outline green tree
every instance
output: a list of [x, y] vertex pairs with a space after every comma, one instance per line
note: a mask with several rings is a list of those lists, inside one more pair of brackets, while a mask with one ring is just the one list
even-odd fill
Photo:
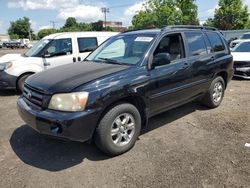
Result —
[[57, 33], [59, 31], [56, 29], [51, 29], [53, 28], [49, 29], [43, 29], [39, 31], [37, 35], [38, 39], [41, 39], [46, 36], [54, 33]]
[[24, 17], [22, 18], [21, 18], [15, 21], [11, 22], [10, 21], [10, 26], [8, 30], [8, 35], [9, 33], [10, 37], [13, 37], [13, 39], [20, 38], [20, 39], [23, 38], [29, 38], [30, 35], [33, 35], [33, 29], [32, 31], [31, 26], [29, 18], [25, 17]]
[[133, 28], [138, 29], [146, 28], [151, 27], [163, 27], [169, 25], [190, 24], [199, 24], [198, 17], [197, 19], [198, 12], [197, 14], [198, 9], [196, 4], [195, 6], [194, 0], [149, 0], [148, 2], [144, 4], [144, 9], [134, 16], [132, 20]]
[[249, 20], [248, 7], [243, 5], [242, 0], [219, 0], [219, 8], [215, 10], [215, 13], [214, 18], [212, 21], [211, 19], [206, 22], [211, 26], [217, 27], [219, 29], [223, 30], [240, 29], [244, 29], [249, 28]]
[[178, 8], [181, 10], [182, 14], [182, 24], [187, 25], [199, 25], [198, 14], [198, 7], [195, 3], [195, 0], [177, 0], [178, 4]]
[[64, 30], [66, 28], [77, 28], [78, 26], [78, 24], [76, 18], [72, 17], [71, 17], [67, 18], [67, 19], [64, 26], [63, 25]]

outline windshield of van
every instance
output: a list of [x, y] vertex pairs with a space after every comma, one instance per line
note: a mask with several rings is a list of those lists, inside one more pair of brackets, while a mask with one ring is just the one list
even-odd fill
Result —
[[133, 35], [126, 35], [113, 37], [108, 40], [104, 43], [91, 54], [86, 60], [98, 62], [108, 63], [112, 64], [131, 65], [135, 65], [139, 63], [141, 61], [150, 45], [153, 41], [155, 35], [151, 34], [146, 34], [137, 35], [139, 34], [135, 34]]
[[35, 44], [32, 48], [27, 51], [24, 55], [28, 57], [34, 57], [43, 50], [46, 45], [52, 40], [50, 39], [41, 39], [40, 41]]
[[237, 45], [236, 46], [232, 51], [235, 52], [250, 52], [250, 42], [245, 42], [241, 43]]
[[250, 39], [250, 34], [244, 34], [239, 38], [242, 39]]

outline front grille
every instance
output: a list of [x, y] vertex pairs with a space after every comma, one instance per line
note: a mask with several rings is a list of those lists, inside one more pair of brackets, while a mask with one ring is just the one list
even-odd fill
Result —
[[234, 68], [237, 68], [235, 67], [239, 68], [250, 67], [250, 60], [249, 62], [247, 61], [234, 61]]
[[36, 90], [32, 88], [27, 85], [24, 86], [23, 94], [25, 102], [30, 106], [35, 108], [39, 110], [42, 110], [44, 106], [45, 102], [44, 104], [45, 100], [44, 102], [45, 97], [44, 97], [43, 93], [39, 92]]

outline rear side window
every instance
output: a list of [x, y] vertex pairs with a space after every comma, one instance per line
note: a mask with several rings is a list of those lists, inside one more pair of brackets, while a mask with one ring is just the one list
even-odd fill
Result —
[[207, 50], [203, 35], [201, 32], [185, 32], [185, 36], [186, 36], [187, 43], [189, 50], [189, 55], [191, 56], [195, 56], [200, 55], [207, 54]]
[[80, 53], [87, 52], [94, 50], [98, 45], [97, 42], [97, 38], [93, 37], [91, 38], [78, 38], [77, 41], [78, 39], [78, 43], [79, 51]]
[[213, 52], [217, 52], [224, 51], [225, 49], [225, 47], [220, 37], [217, 33], [213, 32], [208, 32], [206, 33], [211, 44]]

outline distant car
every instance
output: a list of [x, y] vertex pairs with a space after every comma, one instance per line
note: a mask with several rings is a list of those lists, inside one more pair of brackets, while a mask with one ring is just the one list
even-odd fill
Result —
[[238, 44], [235, 48], [232, 49], [232, 53], [234, 61], [234, 67], [235, 71], [234, 75], [235, 77], [239, 77], [247, 79], [250, 79], [250, 40], [248, 40], [243, 42], [242, 42]]
[[250, 32], [246, 33], [244, 33], [239, 39], [231, 41], [230, 46], [231, 50], [232, 49], [238, 44], [241, 42], [246, 40], [250, 40]]
[[0, 48], [4, 47], [3, 46], [3, 42], [1, 40], [0, 42]]

